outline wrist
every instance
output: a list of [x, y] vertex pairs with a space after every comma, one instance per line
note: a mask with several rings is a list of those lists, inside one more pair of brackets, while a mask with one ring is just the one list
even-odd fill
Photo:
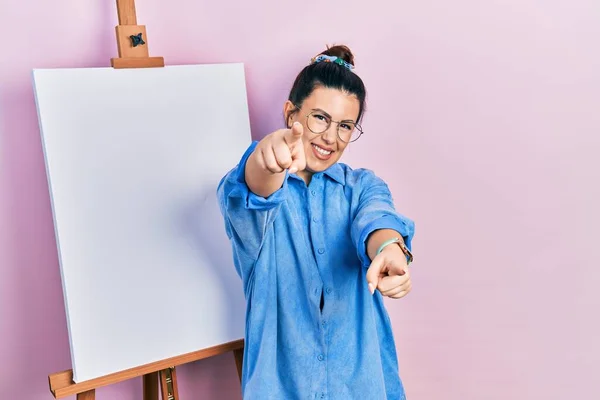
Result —
[[402, 237], [400, 235], [399, 237], [395, 237], [388, 240], [381, 244], [376, 253], [378, 255], [383, 252], [396, 252], [400, 251], [407, 259], [407, 264], [410, 264], [413, 260], [413, 256], [411, 252], [406, 245]]

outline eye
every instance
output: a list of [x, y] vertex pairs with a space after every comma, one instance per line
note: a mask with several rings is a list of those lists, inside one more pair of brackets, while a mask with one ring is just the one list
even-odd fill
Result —
[[314, 113], [313, 116], [314, 118], [319, 120], [322, 121], [326, 121], [328, 120], [326, 116], [316, 113]]
[[341, 125], [340, 123], [340, 128], [346, 131], [352, 131], [354, 129], [354, 125], [352, 124], [346, 123], [342, 123]]

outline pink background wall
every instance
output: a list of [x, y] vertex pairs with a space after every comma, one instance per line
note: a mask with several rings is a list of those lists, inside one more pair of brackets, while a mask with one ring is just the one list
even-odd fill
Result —
[[[296, 71], [327, 43], [348, 43], [356, 53], [358, 68], [371, 92], [364, 137], [349, 150], [344, 161], [374, 169], [390, 183], [400, 209], [416, 220], [414, 291], [407, 299], [388, 303], [398, 341], [403, 377], [411, 400], [600, 399], [598, 323], [600, 270], [593, 247], [599, 222], [600, 142], [600, 4], [597, 0], [545, 1], [524, 0], [390, 1], [226, 1], [218, 2], [137, 0], [138, 20], [148, 26], [151, 54], [164, 56], [168, 64], [242, 61], [246, 66], [253, 135], [257, 138], [281, 126], [280, 108]], [[0, 1], [0, 266], [0, 392], [29, 400], [48, 399], [47, 374], [71, 367], [49, 200], [30, 78], [31, 68], [108, 66], [116, 50], [113, 27], [116, 23], [114, 0]], [[240, 399], [233, 358], [227, 355], [180, 368], [182, 398]], [[139, 379], [99, 391], [98, 399], [140, 399]]]

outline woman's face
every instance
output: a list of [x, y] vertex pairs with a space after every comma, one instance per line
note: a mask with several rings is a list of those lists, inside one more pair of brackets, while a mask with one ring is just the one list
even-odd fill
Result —
[[[287, 126], [291, 126], [296, 120], [303, 125], [303, 141], [306, 160], [306, 172], [313, 173], [324, 171], [339, 160], [348, 143], [344, 142], [338, 135], [338, 121], [339, 123], [339, 132], [344, 140], [349, 140], [350, 134], [358, 117], [360, 106], [359, 101], [355, 95], [345, 93], [340, 90], [322, 87], [316, 87], [311, 95], [305, 99], [300, 110], [288, 101], [284, 108], [284, 115], [289, 115]], [[329, 127], [321, 134], [313, 133], [309, 127], [317, 131], [321, 131], [327, 127], [328, 121], [331, 121]]]

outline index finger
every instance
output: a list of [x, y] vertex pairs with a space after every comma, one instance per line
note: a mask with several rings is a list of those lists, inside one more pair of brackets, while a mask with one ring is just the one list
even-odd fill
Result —
[[379, 283], [379, 278], [384, 265], [384, 258], [382, 253], [373, 259], [368, 269], [366, 274], [366, 278], [368, 283], [371, 294], [373, 294]]
[[294, 144], [296, 142], [300, 140], [303, 134], [303, 128], [302, 124], [296, 121], [292, 126], [292, 128], [288, 129], [284, 134], [284, 139], [288, 145]]

